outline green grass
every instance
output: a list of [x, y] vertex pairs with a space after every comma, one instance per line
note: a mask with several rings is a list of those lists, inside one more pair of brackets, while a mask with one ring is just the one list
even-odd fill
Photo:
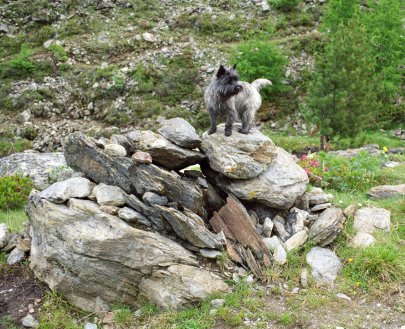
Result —
[[[45, 299], [39, 314], [39, 319], [40, 325], [39, 329], [53, 329], [57, 328], [64, 329], [82, 329], [84, 325], [85, 319], [87, 318], [86, 313], [80, 311], [73, 307], [68, 303], [60, 296], [54, 292], [50, 292], [46, 294]], [[82, 319], [82, 321], [77, 321], [78, 319]]]
[[24, 222], [28, 221], [28, 217], [23, 209], [16, 209], [18, 210], [14, 210], [4, 211], [0, 210], [0, 223], [5, 223], [8, 227], [10, 231], [16, 231], [20, 230], [23, 226]]
[[[381, 150], [383, 147], [392, 148], [404, 147], [404, 142], [400, 139], [393, 136], [393, 131], [388, 131], [385, 133], [378, 131], [364, 131], [354, 138], [353, 139], [345, 138], [331, 143], [331, 149], [336, 150], [361, 147], [368, 144], [378, 144]], [[284, 132], [276, 132], [270, 127], [266, 125], [263, 133], [270, 138], [276, 145], [285, 149], [290, 152], [302, 150], [306, 148], [306, 147], [319, 148], [320, 139], [318, 135], [313, 136], [305, 135], [299, 135], [296, 131]]]
[[0, 317], [0, 326], [1, 326], [8, 329], [18, 329], [19, 327], [18, 328], [15, 324], [14, 326], [14, 322], [11, 317], [6, 315], [7, 316], [4, 316]]

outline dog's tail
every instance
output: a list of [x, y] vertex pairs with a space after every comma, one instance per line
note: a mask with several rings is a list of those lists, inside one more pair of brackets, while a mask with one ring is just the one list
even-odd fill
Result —
[[261, 78], [262, 79], [258, 79], [252, 82], [251, 85], [258, 91], [260, 91], [261, 88], [266, 86], [268, 85], [272, 85], [272, 82], [270, 80]]

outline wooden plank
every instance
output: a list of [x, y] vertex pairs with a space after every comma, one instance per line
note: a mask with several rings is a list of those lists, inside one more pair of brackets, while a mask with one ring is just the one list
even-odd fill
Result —
[[227, 225], [225, 223], [218, 213], [214, 211], [213, 216], [210, 220], [209, 222], [211, 225], [215, 233], [220, 233], [218, 232], [223, 231], [225, 235], [226, 238], [231, 240], [233, 241], [237, 241]]
[[228, 196], [226, 205], [221, 208], [218, 212], [220, 217], [232, 233], [235, 239], [245, 247], [250, 247], [257, 256], [262, 259], [263, 254], [270, 256], [269, 250], [268, 249], [262, 240], [256, 229], [251, 222], [249, 214], [241, 203], [233, 196]]

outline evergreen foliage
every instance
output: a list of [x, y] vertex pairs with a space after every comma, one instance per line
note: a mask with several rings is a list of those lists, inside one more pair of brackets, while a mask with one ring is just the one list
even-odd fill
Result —
[[320, 127], [321, 141], [321, 146], [324, 150], [327, 142], [336, 137], [353, 137], [370, 124], [375, 116], [378, 105], [375, 92], [376, 82], [374, 72], [375, 68], [374, 61], [366, 34], [361, 22], [361, 17], [357, 11], [346, 22], [344, 18], [337, 28], [336, 33], [331, 33], [329, 42], [326, 46], [324, 53], [318, 55], [316, 59], [316, 68], [313, 79], [309, 87], [306, 103], [307, 117]]
[[378, 116], [378, 122], [385, 124], [392, 122], [405, 121], [405, 106], [396, 104], [399, 94], [403, 94], [404, 86], [402, 78], [404, 72], [401, 68], [405, 63], [405, 39], [404, 30], [402, 25], [401, 4], [401, 0], [381, 0], [377, 2], [372, 1], [370, 4], [371, 11], [365, 16], [365, 23], [366, 29], [372, 48], [372, 53], [376, 61], [375, 70], [378, 83], [377, 96], [381, 103], [381, 107]]

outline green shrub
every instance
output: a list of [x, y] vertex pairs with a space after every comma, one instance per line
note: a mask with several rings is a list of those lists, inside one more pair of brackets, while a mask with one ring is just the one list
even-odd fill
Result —
[[32, 53], [31, 52], [26, 45], [22, 45], [21, 49], [19, 54], [15, 56], [15, 58], [10, 61], [10, 67], [16, 70], [21, 71], [24, 73], [29, 73], [33, 72], [36, 68], [36, 65], [32, 62], [30, 61], [29, 57], [30, 57]]
[[241, 42], [231, 53], [229, 62], [237, 64], [237, 70], [242, 80], [251, 82], [259, 78], [265, 78], [271, 80], [273, 85], [264, 89], [264, 94], [267, 96], [286, 90], [286, 87], [281, 80], [284, 78], [284, 70], [288, 60], [274, 44], [268, 41], [250, 40], [252, 41]]
[[32, 187], [32, 182], [29, 177], [25, 177], [18, 175], [14, 175], [12, 176], [6, 176], [0, 178], [0, 210], [16, 209], [24, 207]]
[[282, 11], [290, 11], [296, 8], [300, 2], [300, 0], [270, 0], [270, 4], [275, 8]]
[[62, 62], [66, 62], [68, 58], [66, 50], [61, 45], [53, 44], [47, 49], [52, 52], [52, 53], [58, 61]]
[[15, 140], [8, 138], [4, 138], [0, 137], [0, 158], [9, 155], [13, 153], [23, 152], [23, 151], [31, 148], [32, 146], [30, 141], [25, 139], [15, 139]]

